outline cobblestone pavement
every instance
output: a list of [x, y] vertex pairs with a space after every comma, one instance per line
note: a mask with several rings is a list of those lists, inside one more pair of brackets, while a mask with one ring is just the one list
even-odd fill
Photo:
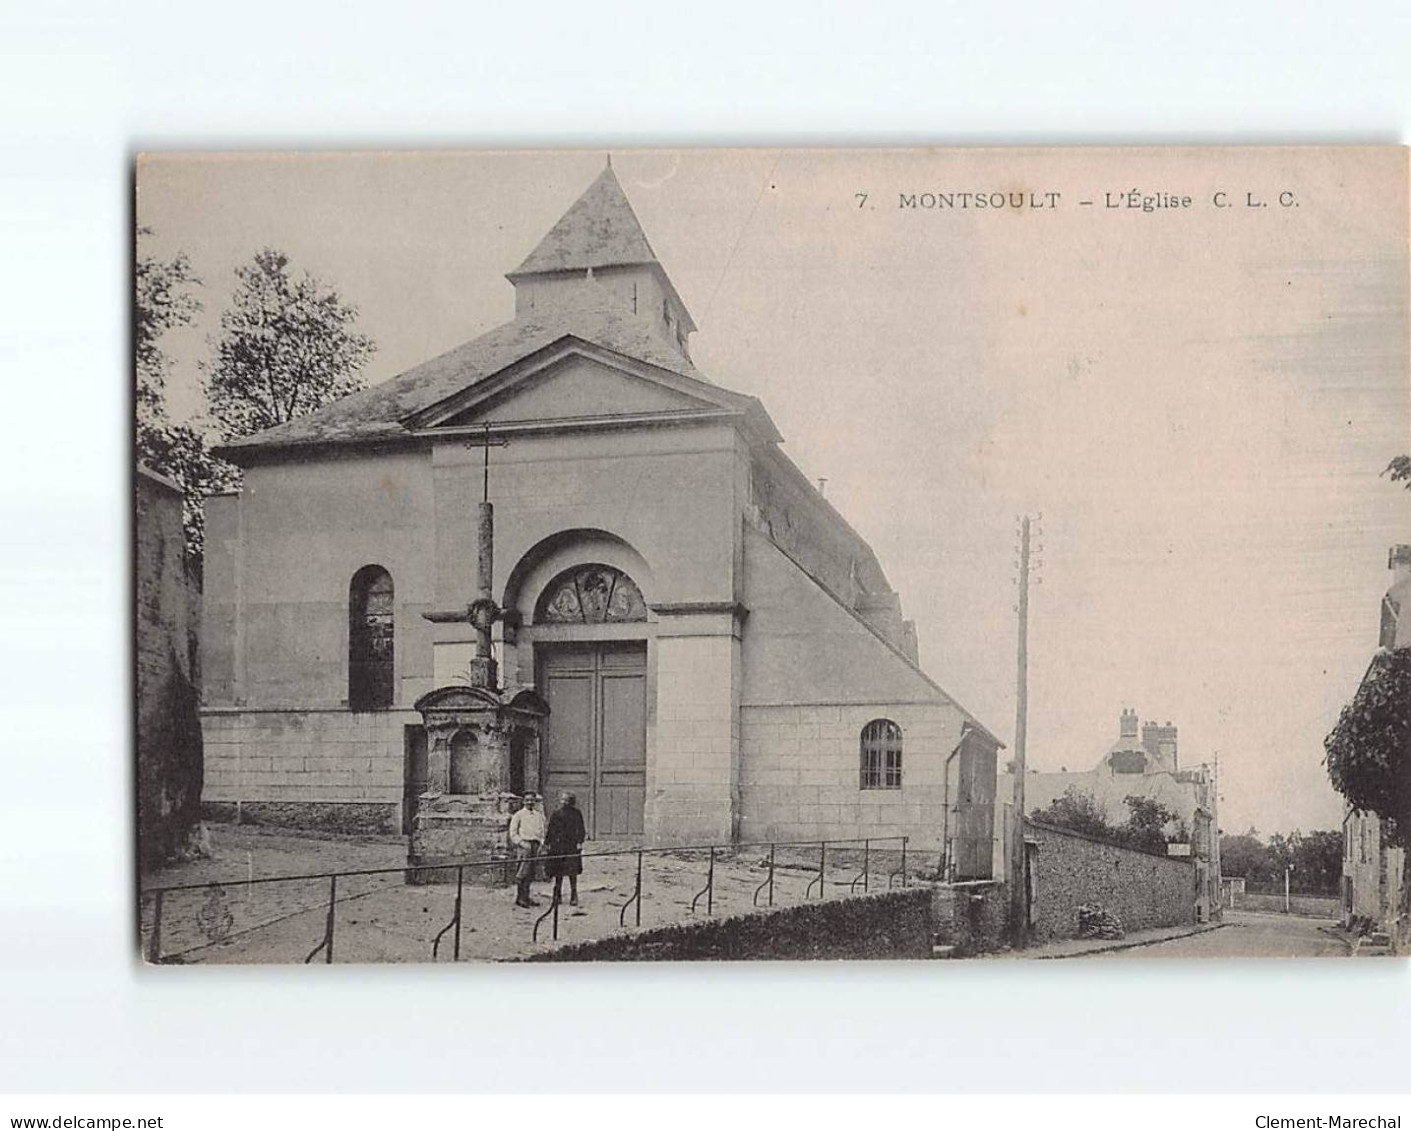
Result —
[[[337, 877], [333, 954], [337, 962], [431, 962], [433, 939], [453, 920], [456, 884], [405, 885], [405, 842], [400, 838], [311, 837], [231, 826], [212, 826], [212, 858], [162, 869], [143, 878], [143, 888], [209, 882], [218, 886], [164, 894], [160, 943], [162, 960], [192, 963], [299, 963], [319, 946], [327, 924], [330, 882], [326, 877], [253, 883], [260, 878], [354, 869], [392, 869], [379, 874]], [[487, 960], [512, 958], [621, 931], [619, 915], [635, 889], [636, 854], [587, 858], [579, 883], [581, 907], [560, 907], [558, 944], [552, 941], [552, 916], [541, 924], [538, 943], [532, 940], [534, 921], [550, 907], [551, 884], [534, 885], [540, 909], [515, 908], [513, 887], [474, 882], [468, 869], [462, 897], [461, 958]], [[707, 915], [706, 883], [710, 857], [704, 852], [675, 852], [643, 855], [642, 929]], [[718, 916], [751, 911], [756, 890], [768, 880], [767, 852], [747, 848], [716, 859], [711, 913]], [[774, 905], [790, 905], [818, 895], [818, 850], [781, 848], [776, 856]], [[831, 852], [824, 897], [837, 898], [862, 890], [860, 852]], [[866, 880], [872, 890], [885, 887], [898, 862], [893, 853], [872, 852]], [[142, 901], [143, 953], [149, 953], [155, 901], [150, 895]], [[454, 928], [443, 935], [439, 960], [450, 960], [454, 945]], [[617, 845], [588, 845], [584, 853], [613, 850]], [[636, 925], [635, 906], [625, 916], [629, 930]]]

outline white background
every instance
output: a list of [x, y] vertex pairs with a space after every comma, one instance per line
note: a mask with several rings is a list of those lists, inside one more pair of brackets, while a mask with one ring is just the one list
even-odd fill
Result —
[[754, 965], [685, 967], [139, 970], [132, 950], [127, 487], [128, 354], [125, 333], [131, 153], [140, 148], [756, 144], [1402, 142], [1411, 117], [1410, 16], [1405, 4], [768, 4], [300, 5], [285, 3], [8, 6], [0, 10], [0, 518], [4, 622], [0, 643], [0, 1088], [16, 1091], [650, 1090], [1281, 1091], [1404, 1089], [1411, 1049], [1411, 963]]

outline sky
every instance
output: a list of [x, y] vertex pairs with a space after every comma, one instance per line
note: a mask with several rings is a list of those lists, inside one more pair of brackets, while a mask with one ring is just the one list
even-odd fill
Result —
[[[1360, 680], [1375, 647], [1389, 545], [1411, 540], [1411, 495], [1379, 476], [1391, 457], [1409, 450], [1407, 156], [1397, 149], [791, 150], [614, 151], [613, 164], [654, 248], [700, 328], [691, 340], [692, 360], [716, 384], [761, 398], [785, 438], [784, 449], [873, 547], [920, 633], [922, 666], [960, 703], [1012, 744], [1016, 679], [1016, 516], [1035, 515], [1040, 561], [1030, 602], [1028, 760], [1031, 769], [1088, 769], [1116, 737], [1120, 710], [1179, 726], [1182, 766], [1219, 760], [1224, 831], [1337, 828], [1342, 808], [1322, 769], [1322, 740]], [[380, 348], [366, 375], [375, 384], [512, 318], [511, 271], [604, 166], [604, 152], [445, 153], [152, 156], [138, 162], [137, 221], [154, 229], [138, 250], [162, 257], [185, 251], [201, 281], [202, 317], [162, 340], [174, 362], [168, 400], [179, 420], [201, 413], [199, 374], [240, 263], [267, 245], [340, 290]], [[924, 194], [1017, 193], [1051, 208], [926, 208]], [[1108, 207], [1129, 191], [1188, 207]]]

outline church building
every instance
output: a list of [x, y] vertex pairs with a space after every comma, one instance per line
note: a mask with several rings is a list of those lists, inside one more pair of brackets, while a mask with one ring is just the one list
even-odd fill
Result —
[[[241, 490], [207, 502], [202, 707], [208, 815], [295, 827], [406, 832], [427, 782], [426, 730], [415, 704], [433, 690], [468, 683], [476, 633], [466, 611], [477, 595], [477, 507], [486, 496], [494, 504], [494, 654], [505, 699], [529, 690], [548, 708], [537, 759], [511, 774], [513, 791], [576, 791], [592, 839], [656, 845], [908, 836], [919, 851], [940, 847], [945, 809], [961, 800], [992, 808], [998, 740], [918, 667], [916, 635], [871, 548], [780, 449], [782, 437], [760, 401], [716, 384], [691, 363], [692, 320], [609, 166], [507, 277], [516, 294], [512, 321], [394, 378], [290, 422], [228, 444], [218, 452], [244, 469]], [[986, 857], [993, 822], [972, 825]]]

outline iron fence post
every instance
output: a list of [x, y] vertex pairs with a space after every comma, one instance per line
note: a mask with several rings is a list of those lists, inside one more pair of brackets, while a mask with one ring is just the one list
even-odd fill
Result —
[[772, 843], [768, 866], [768, 877], [755, 888], [752, 897], [752, 906], [758, 906], [758, 896], [768, 888], [770, 893], [770, 903], [772, 907], [773, 894], [772, 889], [773, 885], [774, 853], [775, 847]]
[[619, 926], [625, 926], [625, 916], [628, 907], [635, 904], [636, 926], [641, 927], [641, 897], [642, 875], [642, 862], [643, 852], [639, 849], [636, 854], [637, 860], [636, 875], [634, 893], [622, 906], [619, 913]]
[[552, 917], [552, 924], [553, 940], [558, 941], [558, 912], [561, 896], [561, 889], [556, 889], [551, 898], [550, 908], [541, 915], [537, 917], [533, 925], [530, 941], [537, 942], [537, 932], [544, 920]]
[[[825, 879], [826, 857], [826, 840], [820, 843], [820, 866], [818, 875], [816, 878], [820, 891], [820, 899], [825, 898]], [[814, 881], [812, 879], [805, 891], [805, 899], [809, 898]]]
[[461, 949], [461, 940], [463, 880], [463, 866], [457, 866], [457, 888], [455, 910], [455, 927], [453, 957], [453, 961], [459, 961]]
[[330, 878], [330, 891], [326, 933], [327, 946], [326, 955], [326, 964], [332, 964], [334, 959], [334, 938], [336, 918], [335, 912], [336, 898], [336, 887], [337, 877], [334, 873]]
[[715, 858], [715, 846], [710, 847], [710, 859], [706, 886], [696, 893], [692, 901], [690, 911], [694, 913], [697, 903], [702, 896], [707, 897], [707, 913], [711, 915], [713, 898], [713, 878]]
[[859, 881], [863, 884], [865, 893], [868, 889], [868, 881], [867, 876], [869, 865], [869, 858], [870, 840], [864, 840], [864, 856], [861, 869], [857, 876], [854, 877], [850, 884], [849, 890], [850, 894], [854, 894]]
[[159, 964], [161, 955], [161, 934], [164, 892], [159, 888], [155, 894], [152, 931], [150, 937], [148, 961], [153, 964]]
[[907, 876], [907, 861], [908, 837], [903, 835], [902, 842], [901, 875], [902, 883], [902, 887], [906, 888], [908, 883]]

